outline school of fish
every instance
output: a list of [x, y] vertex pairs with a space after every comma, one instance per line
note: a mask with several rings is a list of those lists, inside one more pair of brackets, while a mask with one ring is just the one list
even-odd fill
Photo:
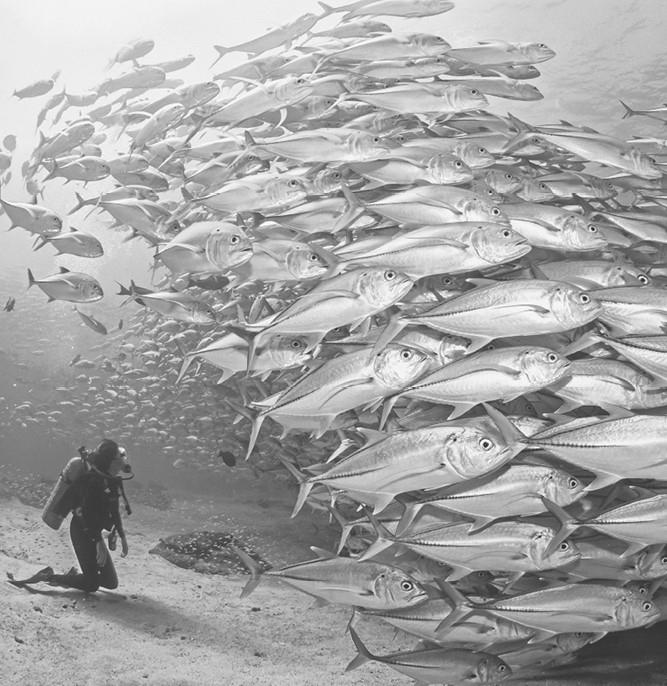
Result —
[[[667, 185], [656, 155], [666, 142], [653, 138], [622, 140], [567, 122], [537, 126], [486, 110], [495, 99], [532, 101], [544, 97], [532, 82], [555, 51], [541, 43], [487, 41], [455, 46], [439, 35], [400, 32], [402, 18], [426, 18], [455, 8], [446, 0], [360, 0], [338, 8], [328, 5], [237, 46], [217, 46], [210, 81], [189, 84], [172, 75], [193, 62], [193, 55], [154, 64], [145, 61], [155, 42], [143, 39], [122, 47], [112, 59], [107, 76], [87, 92], [51, 94], [38, 114], [39, 142], [22, 168], [27, 198], [0, 198], [5, 217], [43, 249], [94, 260], [103, 258], [111, 241], [80, 228], [92, 212], [113, 223], [104, 230], [154, 250], [154, 273], [119, 278], [119, 294], [125, 298], [117, 328], [107, 327], [87, 309], [106, 296], [94, 276], [61, 267], [46, 275], [27, 268], [27, 282], [52, 299], [73, 303], [72, 316], [104, 338], [93, 361], [77, 354], [55, 410], [27, 402], [4, 408], [7, 422], [50, 425], [60, 435], [115, 426], [122, 441], [154, 443], [168, 458], [187, 464], [187, 452], [229, 450], [254, 463], [279, 460], [299, 486], [294, 516], [305, 506], [324, 509], [341, 528], [339, 551], [314, 550], [314, 559], [263, 573], [242, 549], [237, 552], [253, 574], [244, 594], [269, 577], [354, 612], [349, 629], [357, 653], [348, 670], [373, 659], [423, 684], [490, 684], [545, 676], [561, 664], [577, 665], [577, 651], [610, 633], [654, 625], [667, 611], [661, 583], [667, 572], [667, 271]], [[365, 644], [379, 621], [421, 640], [413, 650], [377, 656]], [[56, 178], [76, 188], [68, 217], [42, 206], [45, 186]], [[17, 98], [41, 97], [54, 90], [59, 74], [14, 91]], [[8, 182], [16, 138], [8, 134], [0, 158], [3, 187]], [[667, 107], [636, 110], [624, 103], [625, 115], [667, 120]], [[240, 65], [215, 73], [217, 60], [235, 51], [249, 55]], [[10, 297], [2, 317], [21, 316]]]

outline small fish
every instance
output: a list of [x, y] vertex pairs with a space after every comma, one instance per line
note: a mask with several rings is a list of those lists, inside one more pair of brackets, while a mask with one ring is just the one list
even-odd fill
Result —
[[138, 39], [121, 47], [116, 54], [111, 60], [107, 68], [111, 67], [115, 64], [130, 61], [136, 62], [136, 60], [152, 51], [155, 46], [155, 42], [151, 39]]
[[9, 312], [13, 311], [15, 307], [16, 299], [13, 297], [9, 297], [5, 304], [3, 308], [3, 311], [5, 311]]
[[230, 467], [234, 467], [237, 461], [235, 456], [232, 452], [220, 450], [216, 456], [221, 459], [224, 463], [226, 465]]
[[361, 640], [351, 624], [348, 628], [359, 655], [347, 665], [346, 671], [350, 671], [369, 661], [380, 662], [413, 679], [418, 683], [448, 683], [460, 685], [471, 684], [496, 684], [510, 677], [512, 673], [510, 667], [499, 657], [483, 652], [438, 646], [415, 651], [395, 653], [383, 657], [371, 654]]
[[107, 328], [100, 322], [93, 317], [82, 312], [76, 307], [73, 308], [81, 318], [84, 323], [90, 328], [97, 333], [104, 335], [108, 334]]
[[252, 578], [246, 585], [242, 592], [242, 598], [252, 592], [264, 577], [275, 578], [306, 593], [330, 602], [372, 609], [386, 609], [406, 607], [418, 604], [427, 598], [426, 593], [422, 586], [409, 575], [396, 567], [374, 562], [361, 562], [351, 557], [339, 557], [320, 549], [314, 550], [320, 556], [316, 559], [265, 572], [261, 576], [256, 562], [242, 550], [234, 547], [234, 550], [252, 574]]
[[103, 291], [97, 280], [86, 274], [79, 272], [72, 272], [61, 266], [59, 273], [39, 280], [35, 279], [30, 269], [28, 269], [29, 288], [36, 285], [47, 294], [49, 302], [56, 300], [63, 300], [73, 302], [94, 302], [103, 298]]
[[55, 80], [59, 74], [58, 71], [52, 78], [37, 81], [13, 92], [14, 97], [21, 99], [36, 97], [46, 94], [55, 86]]

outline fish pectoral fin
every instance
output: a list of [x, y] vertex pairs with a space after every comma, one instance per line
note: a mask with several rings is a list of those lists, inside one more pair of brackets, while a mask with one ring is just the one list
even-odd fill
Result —
[[361, 386], [370, 383], [374, 380], [370, 377], [356, 379], [348, 382], [343, 385], [335, 387], [330, 393], [325, 396], [320, 405], [320, 407], [333, 400], [335, 397], [353, 387]]
[[331, 559], [338, 557], [333, 553], [325, 549], [315, 546], [310, 546], [310, 550], [319, 557], [323, 559]]
[[495, 521], [495, 518], [491, 516], [477, 516], [471, 524], [468, 530], [468, 534], [471, 534], [479, 532]]
[[463, 249], [469, 249], [470, 246], [464, 242], [453, 239], [442, 237], [435, 237], [411, 236], [402, 236], [400, 239], [408, 241], [413, 240], [418, 241], [420, 247], [434, 247], [446, 245]]

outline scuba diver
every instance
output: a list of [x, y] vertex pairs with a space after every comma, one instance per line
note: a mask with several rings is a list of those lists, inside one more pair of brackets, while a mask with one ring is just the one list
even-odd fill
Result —
[[84, 447], [79, 449], [80, 458], [72, 458], [61, 474], [45, 507], [41, 518], [56, 530], [71, 511], [70, 532], [71, 541], [81, 569], [80, 574], [74, 567], [65, 574], [55, 574], [51, 567], [44, 568], [29, 578], [17, 580], [8, 572], [9, 582], [19, 587], [40, 582], [91, 592], [97, 591], [99, 587], [114, 589], [118, 587], [118, 577], [102, 533], [106, 530], [110, 532], [108, 537], [109, 549], [115, 550], [117, 536], [121, 543], [121, 558], [128, 554], [128, 546], [119, 510], [119, 497], [123, 497], [127, 513], [131, 513], [123, 488], [123, 481], [133, 477], [125, 449], [112, 440], [105, 437], [93, 452], [87, 452]]

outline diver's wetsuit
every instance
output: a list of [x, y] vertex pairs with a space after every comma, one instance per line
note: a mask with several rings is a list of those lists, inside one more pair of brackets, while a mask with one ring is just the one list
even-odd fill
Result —
[[80, 574], [54, 574], [48, 581], [89, 592], [96, 591], [100, 586], [110, 589], [118, 587], [118, 580], [111, 556], [107, 550], [105, 564], [99, 569], [97, 563], [97, 543], [101, 541], [106, 550], [102, 535], [103, 530], [111, 530], [115, 525], [118, 535], [124, 535], [119, 510], [119, 489], [117, 480], [91, 469], [85, 473], [72, 485], [70, 505], [73, 511], [70, 527], [71, 540], [82, 571]]

